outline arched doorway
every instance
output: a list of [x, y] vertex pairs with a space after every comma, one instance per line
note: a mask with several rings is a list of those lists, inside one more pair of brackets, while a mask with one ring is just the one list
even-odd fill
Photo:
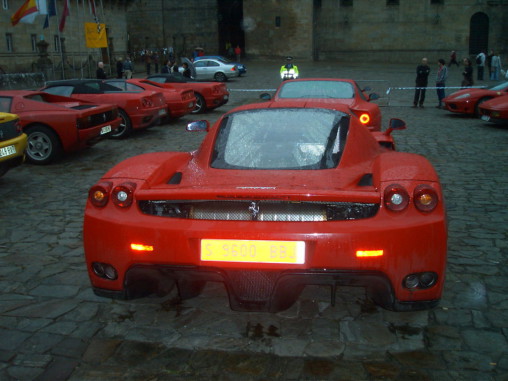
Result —
[[488, 48], [489, 26], [489, 18], [484, 12], [479, 12], [472, 15], [470, 22], [469, 49], [469, 54], [474, 55], [478, 54], [482, 51], [487, 52]]

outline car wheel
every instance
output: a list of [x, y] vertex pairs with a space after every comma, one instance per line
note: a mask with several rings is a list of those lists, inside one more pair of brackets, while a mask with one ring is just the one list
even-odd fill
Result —
[[206, 103], [204, 98], [201, 94], [195, 93], [196, 100], [196, 104], [194, 109], [191, 113], [196, 114], [204, 112], [206, 109]]
[[490, 97], [485, 97], [483, 98], [482, 98], [477, 102], [475, 106], [475, 110], [474, 113], [476, 117], [480, 117], [481, 116], [479, 106], [484, 102], [491, 99]]
[[36, 164], [48, 164], [60, 156], [62, 152], [62, 146], [58, 136], [53, 130], [45, 126], [33, 126], [26, 131], [28, 137], [27, 142], [26, 155], [29, 162]]
[[121, 139], [126, 137], [130, 135], [132, 131], [132, 124], [130, 119], [126, 112], [123, 110], [119, 109], [118, 111], [121, 119], [121, 122], [118, 128], [108, 136], [111, 138], [116, 139]]
[[214, 76], [214, 79], [219, 82], [223, 82], [227, 81], [227, 78], [225, 74], [221, 72], [217, 72]]

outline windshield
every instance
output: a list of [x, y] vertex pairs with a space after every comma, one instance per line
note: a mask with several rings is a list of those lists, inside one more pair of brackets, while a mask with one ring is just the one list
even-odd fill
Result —
[[282, 108], [271, 108], [237, 112], [230, 115], [223, 120], [220, 126], [214, 148], [211, 167], [222, 169], [329, 169], [337, 166], [345, 144], [349, 122], [349, 117], [341, 112], [324, 109]]
[[354, 97], [354, 89], [352, 84], [348, 82], [338, 81], [323, 81], [314, 80], [310, 81], [297, 81], [284, 83], [278, 95], [279, 98], [303, 98], [307, 99], [310, 98], [333, 99], [348, 99]]
[[495, 91], [499, 91], [506, 90], [508, 87], [508, 82], [505, 82], [498, 85], [492, 87], [489, 89]]

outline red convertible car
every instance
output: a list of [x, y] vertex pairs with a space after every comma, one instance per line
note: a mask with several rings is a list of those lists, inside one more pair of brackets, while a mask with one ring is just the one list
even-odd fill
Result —
[[26, 150], [27, 161], [37, 164], [47, 164], [58, 158], [61, 154], [85, 148], [94, 144], [102, 138], [107, 136], [118, 127], [121, 123], [116, 106], [112, 105], [99, 105], [38, 91], [12, 90], [8, 91], [0, 91], [0, 111], [19, 115], [22, 130], [28, 135], [28, 144]]
[[505, 95], [508, 95], [508, 81], [489, 88], [469, 88], [460, 90], [444, 98], [443, 101], [446, 109], [455, 113], [460, 113], [478, 116], [479, 117], [481, 115], [479, 109], [482, 103], [490, 99]]
[[192, 113], [200, 113], [217, 108], [227, 103], [229, 99], [229, 93], [225, 84], [223, 83], [199, 82], [177, 73], [171, 74], [156, 74], [147, 77], [146, 81], [149, 83], [153, 83], [161, 85], [167, 88], [176, 89], [190, 89], [194, 91], [196, 99], [196, 106]]
[[[329, 103], [331, 105], [347, 105], [358, 117], [362, 124], [366, 125], [371, 131], [380, 131], [381, 127], [381, 113], [378, 105], [370, 102], [379, 98], [376, 93], [367, 94], [370, 88], [361, 89], [355, 81], [350, 79], [310, 78], [285, 81], [281, 83], [274, 96], [274, 101], [291, 103], [293, 101], [299, 99], [306, 99], [310, 108], [315, 104]], [[267, 93], [263, 93], [260, 98], [270, 100], [271, 96]]]
[[[382, 147], [366, 127], [337, 106], [324, 103], [321, 108], [308, 108], [303, 101], [282, 107], [276, 102], [245, 105], [226, 113], [215, 123], [197, 151], [148, 153], [125, 160], [111, 169], [90, 189], [84, 217], [84, 247], [89, 275], [96, 295], [115, 298], [132, 298], [154, 293], [162, 295], [176, 285], [182, 299], [198, 295], [207, 281], [223, 282], [228, 292], [231, 307], [236, 310], [281, 311], [291, 306], [306, 285], [330, 286], [333, 304], [337, 286], [363, 286], [374, 301], [387, 309], [403, 311], [431, 308], [437, 304], [442, 294], [446, 266], [447, 232], [442, 191], [436, 172], [428, 160], [416, 154], [398, 152]], [[188, 124], [188, 130], [208, 130], [208, 121], [199, 121]], [[391, 119], [390, 128], [397, 129], [406, 126], [400, 119]]]
[[481, 118], [482, 120], [499, 124], [508, 124], [508, 93], [507, 95], [493, 99], [492, 99], [481, 104], [480, 108]]
[[148, 90], [160, 92], [162, 93], [166, 101], [168, 108], [168, 118], [176, 119], [192, 112], [195, 108], [196, 100], [193, 90], [175, 89], [166, 88], [161, 85], [142, 79], [130, 79], [126, 80], [122, 79], [111, 79], [104, 82], [110, 84], [125, 91], [143, 91]]
[[42, 91], [53, 94], [70, 97], [81, 100], [101, 104], [112, 104], [117, 106], [119, 115], [122, 120], [122, 124], [109, 136], [113, 138], [122, 138], [127, 137], [131, 133], [133, 129], [139, 129], [146, 128], [159, 123], [160, 119], [167, 115], [166, 104], [164, 97], [160, 92], [148, 91], [138, 92], [127, 92], [111, 85], [107, 84], [100, 80], [90, 79], [82, 79], [78, 80], [65, 80], [48, 82]]

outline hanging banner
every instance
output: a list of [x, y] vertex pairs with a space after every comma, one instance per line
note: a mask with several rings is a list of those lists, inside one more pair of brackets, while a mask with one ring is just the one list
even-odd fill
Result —
[[106, 30], [105, 24], [101, 23], [96, 23], [93, 22], [89, 23], [85, 23], [85, 29], [86, 47], [91, 48], [104, 48], [108, 47]]

